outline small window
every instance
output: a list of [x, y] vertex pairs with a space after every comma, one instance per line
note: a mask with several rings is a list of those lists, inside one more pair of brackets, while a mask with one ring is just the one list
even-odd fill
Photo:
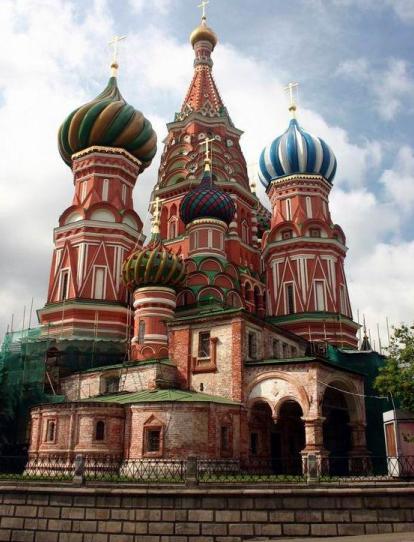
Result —
[[254, 359], [256, 359], [257, 353], [257, 338], [256, 333], [252, 332], [248, 332], [248, 354], [249, 358]]
[[199, 334], [198, 355], [199, 358], [206, 358], [210, 357], [210, 332], [200, 332]]
[[289, 349], [290, 351], [289, 346], [287, 343], [283, 343], [283, 348], [282, 346], [283, 354], [283, 358], [285, 359], [290, 357], [289, 354], [290, 354]]
[[125, 205], [126, 197], [127, 188], [125, 184], [123, 184], [122, 187], [122, 201]]
[[105, 295], [106, 270], [106, 268], [102, 267], [94, 266], [94, 299], [104, 299]]
[[258, 433], [254, 432], [253, 431], [250, 435], [250, 451], [252, 456], [257, 456], [258, 454], [258, 443], [259, 439], [258, 437]]
[[249, 228], [247, 222], [244, 220], [243, 219], [242, 226], [242, 241], [247, 244], [249, 243]]
[[284, 230], [282, 233], [282, 240], [292, 239], [291, 238], [293, 237], [293, 233], [292, 230]]
[[117, 393], [119, 390], [120, 378], [117, 376], [113, 377], [109, 377], [105, 379], [105, 393]]
[[286, 220], [290, 221], [292, 218], [291, 204], [291, 200], [292, 199], [288, 198], [285, 200], [286, 208]]
[[322, 311], [326, 310], [325, 295], [325, 288], [324, 281], [315, 281], [315, 303], [316, 307], [315, 307], [317, 311]]
[[103, 421], [99, 421], [96, 423], [95, 436], [95, 440], [99, 441], [103, 441], [105, 436], [105, 424]]
[[145, 321], [141, 321], [139, 322], [138, 333], [138, 343], [140, 344], [144, 344], [145, 332]]
[[316, 238], [320, 238], [321, 236], [321, 230], [318, 228], [310, 228], [310, 237]]
[[295, 312], [294, 299], [294, 288], [292, 283], [290, 283], [285, 285], [286, 305], [286, 313], [291, 314]]
[[146, 451], [149, 452], [158, 452], [160, 451], [161, 441], [161, 430], [159, 429], [147, 429], [146, 434]]
[[48, 442], [52, 442], [55, 440], [56, 430], [56, 422], [51, 420], [48, 420], [47, 422], [46, 435], [46, 441]]
[[298, 355], [298, 351], [297, 347], [293, 347], [292, 345], [291, 352], [291, 356], [293, 357], [297, 357]]
[[306, 199], [306, 213], [308, 218], [313, 218], [312, 205], [312, 200], [310, 196], [307, 196]]
[[83, 181], [81, 185], [81, 203], [83, 203], [86, 197], [87, 185], [87, 181]]
[[272, 347], [273, 352], [273, 356], [274, 358], [278, 358], [280, 354], [280, 347], [279, 340], [275, 339], [273, 339], [273, 349]]
[[230, 447], [229, 444], [230, 444], [229, 439], [229, 427], [227, 426], [221, 426], [220, 442], [221, 447], [221, 451], [228, 451]]
[[66, 270], [61, 272], [61, 279], [60, 296], [60, 300], [63, 301], [67, 299], [68, 298], [69, 288], [69, 271]]
[[103, 180], [102, 191], [102, 199], [103, 201], [107, 201], [108, 200], [109, 186], [109, 179], [105, 179]]
[[168, 239], [173, 239], [177, 237], [177, 222], [175, 218], [173, 218], [169, 223]]

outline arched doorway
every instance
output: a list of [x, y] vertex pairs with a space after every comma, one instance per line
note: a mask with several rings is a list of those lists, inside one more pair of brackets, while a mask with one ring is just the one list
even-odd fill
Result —
[[301, 406], [295, 400], [287, 400], [282, 405], [279, 411], [278, 420], [272, 448], [275, 454], [274, 458], [280, 458], [279, 463], [279, 472], [286, 474], [302, 474], [302, 460], [301, 451], [306, 447], [304, 423], [302, 419], [303, 413]]
[[264, 401], [258, 401], [252, 407], [250, 421], [250, 456], [252, 460], [256, 459], [268, 461], [273, 472], [277, 474], [302, 474], [302, 461], [301, 452], [305, 446], [305, 434], [304, 423], [302, 419], [303, 413], [299, 404], [293, 400], [286, 400], [281, 406], [276, 424], [273, 418], [270, 406]]
[[347, 404], [344, 393], [337, 389], [331, 388], [327, 388], [324, 395], [322, 406], [322, 414], [325, 419], [323, 426], [323, 439], [325, 449], [329, 451], [329, 473], [332, 475], [347, 475], [349, 470], [348, 461], [349, 452], [351, 447], [351, 432], [349, 424], [350, 418]]

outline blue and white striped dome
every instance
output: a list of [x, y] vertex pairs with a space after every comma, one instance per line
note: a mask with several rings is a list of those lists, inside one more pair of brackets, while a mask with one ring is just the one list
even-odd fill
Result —
[[286, 132], [277, 138], [261, 152], [259, 163], [259, 178], [262, 184], [267, 188], [271, 181], [280, 177], [297, 173], [317, 174], [323, 176], [327, 181], [332, 182], [336, 172], [337, 163], [334, 153], [330, 148], [323, 140], [304, 131], [299, 125], [296, 119], [292, 119]]

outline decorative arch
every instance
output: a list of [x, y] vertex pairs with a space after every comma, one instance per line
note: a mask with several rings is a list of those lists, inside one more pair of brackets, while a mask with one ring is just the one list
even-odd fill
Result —
[[282, 240], [282, 232], [286, 230], [292, 230], [293, 234], [293, 237], [300, 237], [301, 233], [297, 225], [292, 221], [285, 221], [272, 229], [268, 236], [267, 242], [279, 241]]
[[223, 271], [223, 267], [221, 263], [216, 259], [212, 258], [206, 258], [201, 261], [199, 265], [199, 270], [202, 271], [208, 271], [221, 272]]
[[202, 272], [195, 272], [188, 276], [187, 275], [186, 286], [207, 286], [209, 283], [209, 279], [207, 275], [206, 275]]
[[211, 298], [211, 297], [221, 302], [223, 302], [223, 295], [221, 291], [216, 288], [210, 287], [206, 287], [208, 288], [204, 288], [199, 292], [198, 296], [198, 300], [200, 301], [204, 299]]
[[227, 275], [223, 273], [219, 273], [214, 279], [214, 286], [216, 286], [222, 288], [232, 289], [234, 288], [234, 284], [231, 278]]
[[[246, 395], [249, 400], [257, 396], [252, 394], [255, 387], [264, 382], [278, 380], [284, 381], [296, 392], [293, 396], [291, 392], [288, 392], [279, 398], [277, 394], [274, 400], [271, 400], [269, 395], [268, 400], [273, 404], [272, 411], [275, 412], [276, 405], [280, 402], [279, 408], [283, 403], [282, 399], [286, 397], [286, 400], [294, 400], [298, 402], [302, 409], [304, 416], [306, 416], [310, 407], [310, 400], [305, 388], [300, 384], [297, 381], [294, 376], [278, 371], [270, 371], [270, 372], [263, 374], [257, 376], [253, 381], [248, 384], [246, 391]], [[263, 396], [261, 392], [258, 396]], [[256, 392], [259, 393], [259, 387]]]
[[244, 306], [243, 300], [238, 292], [233, 290], [233, 291], [228, 292], [226, 300], [227, 305], [237, 308], [243, 308]]
[[185, 306], [193, 304], [197, 301], [194, 294], [192, 290], [188, 289], [185, 289], [178, 294], [177, 299], [177, 306]]
[[346, 402], [351, 423], [352, 422], [365, 422], [365, 409], [363, 397], [359, 397], [360, 390], [358, 390], [352, 381], [338, 375], [334, 375], [330, 378], [324, 377], [324, 382], [325, 386], [320, 400], [320, 407], [321, 409], [326, 391], [331, 387], [338, 389], [343, 395]]
[[84, 210], [82, 206], [76, 206], [74, 205], [65, 210], [60, 217], [59, 222], [60, 226], [79, 221], [84, 219], [85, 215]]

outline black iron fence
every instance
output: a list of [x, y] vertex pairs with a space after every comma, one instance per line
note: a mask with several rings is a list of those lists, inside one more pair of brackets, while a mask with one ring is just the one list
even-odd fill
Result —
[[302, 463], [289, 458], [251, 459], [247, 462], [225, 459], [221, 460], [203, 459], [192, 457], [183, 460], [150, 458], [130, 460], [125, 460], [115, 457], [95, 457], [78, 455], [75, 459], [58, 456], [45, 456], [33, 459], [19, 456], [0, 456], [0, 480], [59, 481], [82, 483], [114, 482], [152, 484], [184, 484], [188, 485], [205, 484], [247, 483], [300, 484], [346, 484], [358, 482], [375, 483], [414, 479], [414, 456], [387, 457], [367, 456], [325, 457], [309, 454], [303, 458]]

